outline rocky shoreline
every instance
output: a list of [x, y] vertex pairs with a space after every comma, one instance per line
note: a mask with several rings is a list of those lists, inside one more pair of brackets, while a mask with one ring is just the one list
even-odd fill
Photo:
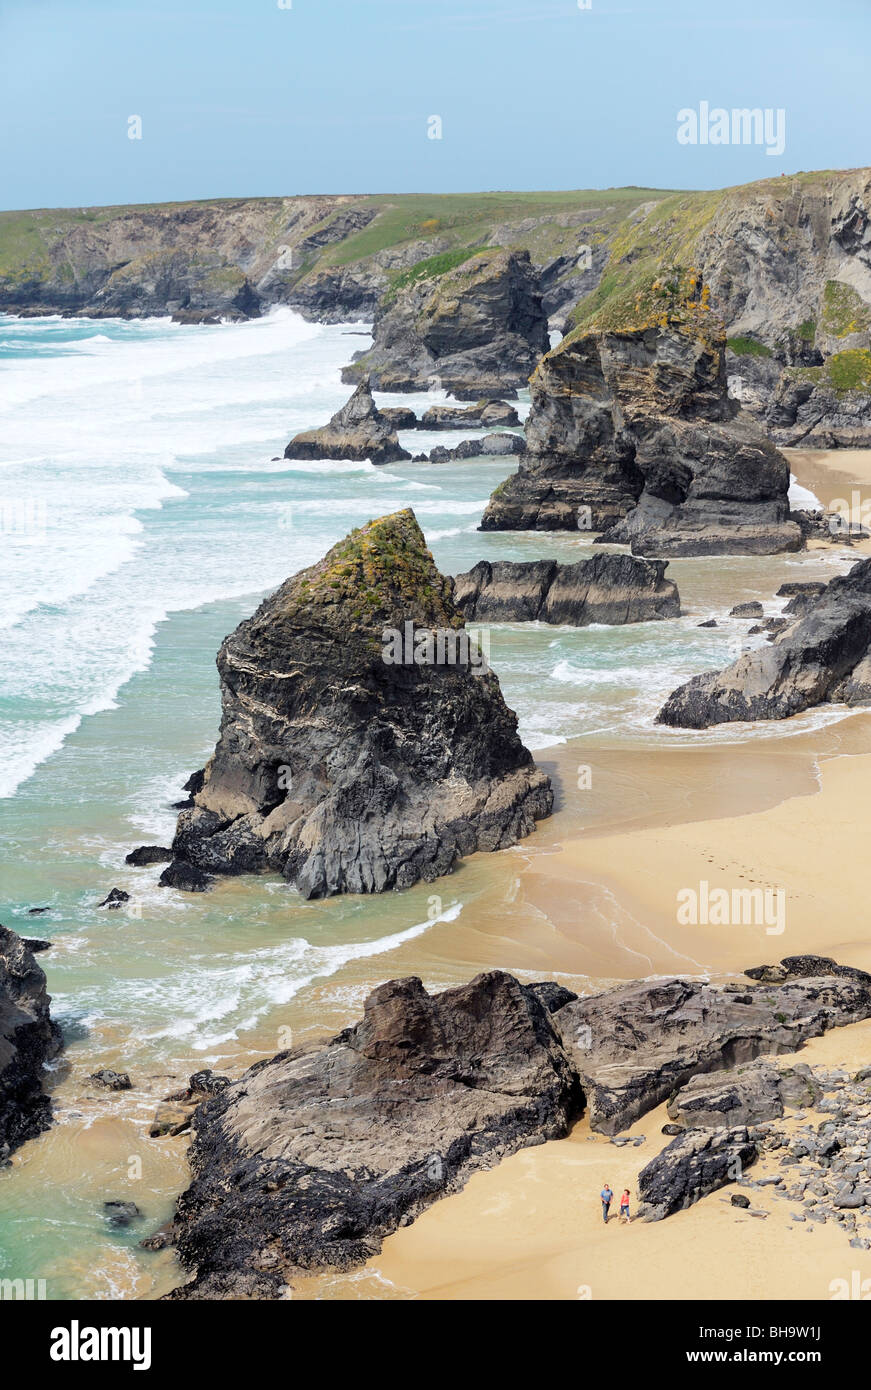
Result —
[[39, 1135], [51, 1125], [51, 1103], [43, 1088], [44, 1066], [61, 1050], [61, 1031], [50, 1017], [50, 997], [47, 992], [45, 974], [34, 959], [33, 948], [45, 947], [45, 943], [27, 943], [10, 929], [0, 926], [0, 1162], [25, 1141]]
[[[194, 1111], [190, 1187], [180, 1198], [171, 1236], [192, 1279], [169, 1296], [175, 1299], [282, 1298], [301, 1275], [322, 1269], [351, 1270], [377, 1252], [383, 1238], [484, 1168], [519, 1149], [560, 1137], [586, 1112], [593, 1130], [614, 1137], [670, 1096], [676, 1137], [641, 1173], [642, 1216], [657, 1221], [729, 1182], [742, 1181], [760, 1149], [777, 1147], [776, 1123], [787, 1107], [803, 1104], [821, 1089], [800, 1066], [781, 1072], [771, 1059], [828, 1030], [871, 1017], [871, 977], [818, 957], [785, 958], [778, 983], [736, 983], [723, 989], [687, 979], [635, 981], [583, 999], [552, 983], [524, 986], [504, 971], [490, 971], [459, 987], [430, 996], [417, 978], [389, 981], [368, 996], [362, 1020], [325, 1044], [285, 1052], [252, 1068]], [[849, 1145], [826, 1131], [823, 1144], [807, 1142], [807, 1150], [829, 1158], [844, 1149], [835, 1171], [845, 1211], [859, 1212], [871, 1195], [841, 1165], [850, 1155]], [[857, 1097], [867, 1114], [871, 1084], [857, 1078]], [[855, 1123], [844, 1106], [832, 1118], [847, 1131]]]

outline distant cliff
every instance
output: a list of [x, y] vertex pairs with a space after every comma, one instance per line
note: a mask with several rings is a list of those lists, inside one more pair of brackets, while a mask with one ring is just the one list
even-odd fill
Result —
[[[868, 383], [871, 378], [871, 168], [784, 176], [719, 191], [695, 193], [629, 188], [595, 191], [434, 195], [320, 196], [0, 213], [0, 311], [130, 317], [170, 314], [185, 322], [255, 317], [275, 305], [286, 305], [319, 322], [390, 320], [397, 305], [413, 303], [416, 285], [426, 279], [432, 302], [445, 305], [437, 284], [475, 253], [527, 251], [550, 329], [609, 328], [624, 320], [627, 305], [663, 264], [695, 265], [711, 289], [712, 305], [727, 329], [729, 386], [747, 411], [763, 420], [777, 443], [861, 444], [871, 436]], [[370, 367], [402, 368], [388, 356]], [[404, 335], [419, 348], [419, 335], [401, 324]], [[451, 329], [450, 314], [441, 313], [437, 328]], [[795, 377], [825, 367], [837, 356], [833, 371]]]

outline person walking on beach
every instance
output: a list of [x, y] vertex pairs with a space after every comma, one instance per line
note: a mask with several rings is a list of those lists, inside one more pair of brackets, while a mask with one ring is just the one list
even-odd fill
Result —
[[607, 1181], [600, 1194], [602, 1204], [603, 1220], [607, 1224], [609, 1217], [609, 1209], [614, 1194]]
[[623, 1191], [620, 1202], [620, 1216], [621, 1220], [625, 1220], [625, 1224], [631, 1224], [631, 1220], [629, 1212], [630, 1192], [628, 1188]]

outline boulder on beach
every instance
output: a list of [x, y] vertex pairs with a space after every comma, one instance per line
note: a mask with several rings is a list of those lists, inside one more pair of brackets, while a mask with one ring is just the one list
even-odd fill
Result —
[[50, 1017], [50, 997], [47, 992], [45, 975], [22, 939], [10, 929], [0, 926], [0, 1159], [4, 1158], [20, 1144], [46, 1130], [51, 1125], [51, 1103], [42, 1086], [44, 1064], [57, 1054], [62, 1045], [60, 1030]]
[[669, 726], [699, 729], [726, 722], [786, 718], [825, 702], [840, 702], [855, 706], [871, 705], [871, 559], [856, 563], [847, 574], [834, 578], [820, 595], [798, 594], [789, 603], [800, 601], [805, 615], [776, 635], [768, 646], [747, 652], [723, 670], [699, 674], [673, 691], [657, 716], [658, 722]]
[[455, 579], [455, 601], [469, 621], [513, 622], [533, 621], [580, 626], [594, 624], [626, 624], [680, 616], [680, 601], [676, 585], [663, 577], [668, 562], [644, 560], [622, 553], [599, 553], [571, 565], [550, 560], [525, 562], [483, 561]]
[[532, 1143], [563, 1136], [580, 1107], [580, 1095], [544, 1004], [508, 974], [493, 970], [457, 988], [430, 996], [417, 978], [389, 981], [368, 995], [362, 1020], [320, 1049], [284, 1053], [251, 1069], [195, 1114], [195, 1139], [189, 1154], [193, 1181], [179, 1202], [173, 1235], [182, 1263], [197, 1272], [195, 1282], [176, 1290], [175, 1298], [276, 1297], [293, 1271], [353, 1267], [378, 1251], [382, 1237], [464, 1183], [471, 1174]]
[[284, 458], [298, 460], [343, 460], [368, 461], [374, 464], [383, 464], [410, 459], [411, 454], [400, 446], [393, 423], [378, 410], [371, 393], [368, 377], [364, 377], [346, 404], [330, 420], [326, 426], [298, 434], [290, 441], [285, 450]]
[[223, 642], [218, 658], [222, 700], [221, 734], [193, 808], [180, 814], [173, 846], [177, 861], [209, 874], [235, 874], [266, 869], [280, 872], [309, 899], [344, 892], [379, 892], [437, 878], [450, 871], [458, 859], [477, 850], [505, 849], [533, 831], [536, 820], [551, 812], [552, 788], [518, 738], [516, 716], [508, 709], [483, 653], [469, 637], [452, 596], [452, 584], [436, 568], [413, 513], [409, 509], [356, 529], [315, 565], [290, 578]]
[[726, 1129], [710, 1130], [694, 1129], [676, 1138], [643, 1168], [638, 1177], [638, 1193], [642, 1206], [641, 1214], [647, 1220], [659, 1220], [692, 1205], [702, 1197], [731, 1182], [757, 1159], [758, 1151], [745, 1125]]

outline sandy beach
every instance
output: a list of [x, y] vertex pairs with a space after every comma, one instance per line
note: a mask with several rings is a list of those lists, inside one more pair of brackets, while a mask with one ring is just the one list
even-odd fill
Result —
[[[716, 980], [738, 977], [746, 967], [805, 952], [828, 955], [843, 963], [871, 970], [865, 874], [871, 807], [871, 714], [859, 712], [817, 729], [742, 746], [682, 748], [616, 756], [604, 750], [593, 774], [599, 816], [583, 832], [559, 836], [557, 817], [524, 855], [510, 901], [527, 926], [511, 944], [513, 969], [558, 977], [587, 993], [591, 984], [654, 974], [701, 974]], [[382, 1253], [352, 1278], [306, 1280], [294, 1297], [386, 1297], [433, 1299], [830, 1299], [871, 1277], [871, 1252], [853, 1248], [840, 1227], [791, 1220], [789, 1202], [765, 1189], [753, 1194], [754, 1207], [768, 1212], [764, 1220], [732, 1207], [727, 1192], [714, 1193], [661, 1223], [603, 1224], [597, 1193], [608, 1180], [617, 1194], [636, 1185], [639, 1170], [670, 1141], [660, 1131], [668, 1116], [661, 1105], [626, 1132], [646, 1139], [640, 1146], [616, 1148], [582, 1119], [567, 1138], [520, 1152], [492, 1170], [474, 1175], [462, 1191], [443, 1200], [384, 1242]], [[827, 504], [871, 483], [871, 452], [795, 453], [791, 457], [797, 477]], [[783, 909], [768, 920], [688, 923], [678, 920], [679, 893], [766, 889]], [[795, 1060], [853, 1071], [871, 1062], [871, 1023], [865, 1021], [809, 1041]], [[752, 1169], [755, 1178], [778, 1170], [768, 1155]], [[626, 803], [634, 796], [639, 825], [627, 824]], [[585, 819], [575, 804], [571, 824]], [[610, 816], [623, 822], [609, 833]]]

